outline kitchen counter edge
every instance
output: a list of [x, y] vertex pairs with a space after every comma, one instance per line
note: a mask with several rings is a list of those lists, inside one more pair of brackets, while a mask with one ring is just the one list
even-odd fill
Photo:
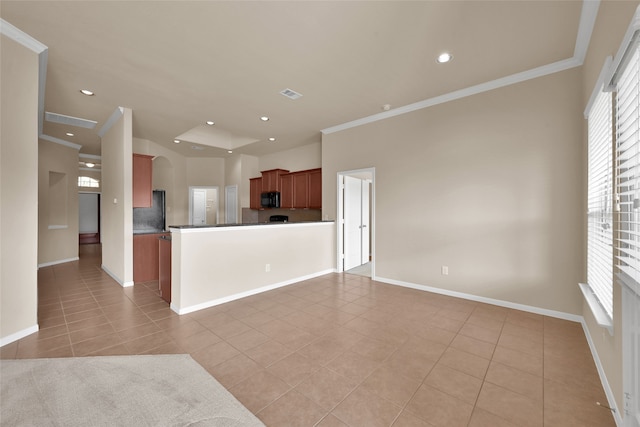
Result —
[[186, 225], [168, 226], [169, 230], [173, 232], [204, 231], [219, 229], [225, 229], [259, 227], [280, 227], [295, 226], [316, 225], [333, 224], [335, 220], [325, 220], [323, 221], [308, 221], [286, 222], [247, 223], [233, 224], [202, 225]]

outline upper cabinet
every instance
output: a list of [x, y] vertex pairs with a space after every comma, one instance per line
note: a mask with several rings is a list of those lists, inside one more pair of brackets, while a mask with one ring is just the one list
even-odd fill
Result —
[[322, 209], [322, 169], [318, 168], [309, 171], [309, 208], [316, 209]]
[[322, 168], [317, 168], [303, 171], [291, 172], [281, 169], [276, 169], [262, 172], [262, 177], [250, 179], [250, 209], [262, 209], [260, 201], [260, 192], [276, 191], [280, 192], [280, 207], [287, 209], [321, 209], [322, 205]]
[[273, 192], [280, 191], [281, 179], [280, 181], [281, 176], [288, 173], [289, 171], [281, 169], [272, 169], [274, 170], [263, 171], [261, 172], [262, 176], [262, 192]]
[[300, 208], [321, 209], [322, 205], [322, 181], [321, 168], [295, 172], [293, 179], [293, 208]]
[[260, 209], [261, 207], [262, 177], [257, 177], [259, 178], [254, 178], [250, 179], [250, 209]]
[[280, 189], [281, 195], [281, 208], [294, 208], [293, 199], [293, 174], [285, 174], [281, 176], [281, 191]]
[[132, 178], [133, 182], [133, 208], [144, 207], [152, 207], [152, 184], [153, 156], [151, 156], [134, 153], [133, 156]]

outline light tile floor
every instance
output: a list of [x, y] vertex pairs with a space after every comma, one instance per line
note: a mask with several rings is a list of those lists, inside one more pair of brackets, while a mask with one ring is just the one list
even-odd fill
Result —
[[40, 332], [0, 348], [1, 358], [29, 358], [137, 354], [188, 353], [268, 426], [395, 426], [497, 427], [504, 426], [615, 426], [611, 413], [595, 403], [607, 401], [580, 324], [538, 315], [375, 282], [366, 277], [344, 274], [331, 274], [183, 316], [177, 316], [157, 294], [157, 281], [123, 289], [100, 269], [100, 246], [82, 246], [80, 261], [40, 269], [38, 276]]

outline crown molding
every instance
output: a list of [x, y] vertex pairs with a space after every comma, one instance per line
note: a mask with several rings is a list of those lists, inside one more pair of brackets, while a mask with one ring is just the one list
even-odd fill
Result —
[[39, 134], [39, 138], [53, 143], [61, 145], [78, 150], [82, 149], [82, 145], [75, 144], [62, 139], [43, 134]]
[[579, 27], [573, 57], [501, 78], [462, 89], [397, 108], [320, 130], [322, 134], [326, 135], [397, 116], [459, 99], [496, 89], [581, 66], [583, 64], [595, 23], [599, 6], [601, 0], [583, 0]]
[[117, 107], [114, 111], [109, 118], [101, 128], [98, 133], [98, 134], [102, 139], [109, 130], [124, 114], [124, 107]]
[[38, 54], [45, 52], [48, 48], [48, 47], [3, 19], [0, 18], [0, 33], [6, 36], [29, 49]]
[[83, 158], [95, 160], [101, 160], [101, 155], [96, 155], [80, 153], [78, 157]]

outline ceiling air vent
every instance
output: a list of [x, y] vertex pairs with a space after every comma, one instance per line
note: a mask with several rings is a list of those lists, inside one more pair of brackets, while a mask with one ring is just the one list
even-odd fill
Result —
[[192, 145], [191, 148], [192, 150], [201, 151], [205, 149], [205, 148], [200, 146]]
[[49, 122], [72, 126], [85, 128], [92, 129], [96, 126], [97, 122], [95, 121], [54, 113], [49, 112], [45, 112], [45, 120]]
[[287, 88], [287, 89], [282, 90], [280, 93], [285, 96], [293, 100], [295, 100], [303, 96], [303, 95], [297, 92]]

